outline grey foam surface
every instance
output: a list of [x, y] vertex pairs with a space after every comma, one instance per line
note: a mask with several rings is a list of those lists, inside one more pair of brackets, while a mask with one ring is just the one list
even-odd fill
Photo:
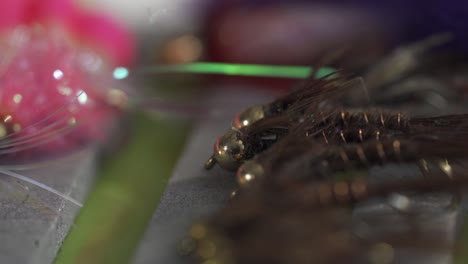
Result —
[[[14, 179], [0, 173], [0, 263], [23, 264], [33, 263], [38, 264], [47, 264], [52, 262], [65, 236], [72, 225], [75, 216], [78, 211], [79, 207], [60, 198], [56, 195], [34, 186]], [[95, 171], [95, 156], [93, 150], [85, 150], [75, 155], [33, 168], [15, 171], [50, 186], [57, 190], [78, 200], [83, 201]]]
[[[227, 88], [212, 95], [211, 101], [218, 103], [222, 100], [234, 101], [239, 103], [239, 108], [226, 108], [219, 111], [206, 120], [198, 123], [193, 132], [165, 191], [160, 204], [152, 219], [148, 229], [135, 256], [134, 263], [185, 263], [184, 259], [177, 254], [177, 246], [181, 239], [185, 237], [192, 222], [209, 214], [223, 205], [235, 188], [235, 181], [232, 173], [224, 171], [217, 166], [210, 171], [204, 170], [203, 165], [212, 153], [212, 147], [216, 138], [229, 129], [231, 121], [238, 110], [256, 103], [262, 103], [272, 98], [259, 94], [248, 93], [248, 97], [237, 89], [231, 89]], [[222, 115], [215, 114], [220, 111]]]

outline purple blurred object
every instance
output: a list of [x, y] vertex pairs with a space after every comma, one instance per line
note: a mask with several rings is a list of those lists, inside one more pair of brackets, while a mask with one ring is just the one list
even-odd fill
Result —
[[307, 64], [326, 52], [345, 46], [349, 54], [358, 54], [363, 62], [371, 60], [376, 56], [401, 44], [419, 40], [430, 35], [449, 32], [453, 35], [453, 40], [448, 44], [440, 48], [458, 52], [468, 53], [468, 33], [465, 28], [468, 23], [468, 4], [461, 1], [444, 2], [440, 1], [376, 1], [366, 0], [344, 1], [288, 1], [288, 2], [272, 0], [266, 1], [242, 1], [223, 1], [217, 4], [213, 4], [206, 23], [210, 58], [216, 61], [223, 61], [247, 63], [296, 64]]

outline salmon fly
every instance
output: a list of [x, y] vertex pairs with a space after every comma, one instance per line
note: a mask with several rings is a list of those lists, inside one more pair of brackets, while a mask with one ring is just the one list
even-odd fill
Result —
[[294, 91], [289, 94], [270, 103], [262, 106], [259, 105], [248, 108], [237, 115], [234, 120], [232, 128], [224, 135], [218, 138], [214, 147], [214, 153], [204, 166], [209, 169], [217, 163], [222, 167], [228, 169], [236, 169], [243, 161], [252, 157], [257, 153], [265, 149], [270, 145], [278, 140], [281, 136], [287, 132], [290, 126], [294, 121], [301, 120], [306, 110], [312, 111], [311, 108], [323, 116], [320, 117], [325, 119], [324, 112], [328, 105], [324, 104], [320, 105], [316, 102], [325, 101], [325, 95], [337, 94], [343, 91], [343, 87], [347, 87], [353, 84], [353, 81], [346, 81], [343, 77], [335, 76], [332, 74], [316, 80], [312, 73], [310, 78]]
[[[423, 54], [434, 59], [428, 61], [432, 64], [439, 62], [429, 50], [450, 41], [450, 34], [439, 34], [409, 45], [401, 47], [374, 65], [364, 72], [364, 78], [358, 77], [350, 78], [350, 74], [336, 72], [319, 79], [314, 78], [314, 72], [298, 87], [288, 94], [266, 105], [258, 105], [247, 108], [235, 116], [231, 129], [217, 140], [214, 147], [214, 153], [204, 166], [209, 169], [217, 163], [224, 168], [234, 170], [245, 160], [252, 158], [258, 152], [264, 150], [269, 142], [275, 141], [296, 122], [308, 119], [305, 113], [306, 109], [310, 120], [316, 124], [322, 122], [321, 126], [329, 126], [333, 129], [338, 129], [340, 141], [361, 141], [372, 136], [368, 133], [374, 133], [377, 138], [383, 129], [395, 130], [393, 129], [408, 130], [409, 126], [407, 115], [397, 111], [374, 110], [358, 111], [351, 112], [345, 109], [354, 106], [365, 106], [371, 103], [390, 109], [394, 104], [404, 104], [405, 97], [411, 98], [413, 104], [422, 97], [431, 103], [424, 104], [422, 108], [437, 107], [439, 111], [446, 105], [447, 100], [454, 100], [453, 92], [429, 82], [420, 87], [408, 88], [405, 83], [417, 83], [419, 79], [414, 77], [427, 71], [421, 64]], [[327, 143], [330, 131], [321, 130], [320, 134]], [[348, 126], [357, 131], [347, 131], [342, 128]], [[408, 57], [414, 58], [411, 63], [404, 60]], [[433, 105], [435, 100], [439, 101], [438, 105]], [[265, 146], [251, 146], [256, 144]], [[406, 88], [401, 90], [400, 85]], [[459, 101], [454, 105], [460, 105]]]

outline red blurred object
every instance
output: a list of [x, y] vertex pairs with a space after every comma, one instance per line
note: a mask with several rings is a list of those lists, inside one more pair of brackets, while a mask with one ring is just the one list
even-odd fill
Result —
[[114, 20], [109, 18], [104, 14], [89, 10], [85, 10], [71, 0], [3, 0], [0, 5], [0, 32], [7, 32], [19, 25], [29, 25], [40, 24], [48, 28], [63, 28], [65, 34], [69, 34], [79, 42], [85, 45], [89, 45], [94, 49], [98, 49], [101, 53], [105, 55], [107, 60], [114, 65], [130, 65], [134, 60], [135, 49], [134, 36], [125, 28]]
[[[376, 60], [388, 48], [386, 44], [388, 35], [384, 27], [370, 10], [343, 7], [331, 5], [323, 5], [306, 3], [286, 4], [274, 4], [266, 6], [256, 6], [245, 4], [226, 5], [213, 10], [206, 20], [206, 48], [208, 60], [221, 62], [283, 65], [299, 65], [314, 66], [330, 57], [337, 57], [329, 60], [343, 67], [352, 68], [357, 68]], [[266, 80], [262, 78], [248, 78], [244, 80], [253, 81], [271, 87], [283, 87], [291, 84], [291, 80]]]
[[17, 157], [46, 156], [73, 150], [93, 141], [105, 139], [108, 128], [120, 114], [120, 105], [126, 94], [118, 89], [123, 87], [112, 76], [115, 65], [130, 65], [134, 59], [134, 39], [129, 32], [117, 23], [100, 14], [84, 10], [67, 0], [47, 0], [43, 1], [27, 0], [7, 0], [1, 3], [9, 8], [0, 10], [0, 104], [0, 127], [1, 133], [0, 154]]

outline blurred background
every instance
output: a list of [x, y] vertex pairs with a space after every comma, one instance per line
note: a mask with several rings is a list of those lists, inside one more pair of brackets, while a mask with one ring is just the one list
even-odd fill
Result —
[[[0, 251], [8, 263], [50, 263], [59, 251], [58, 263], [188, 263], [176, 250], [193, 221], [209, 214], [222, 206], [235, 186], [233, 175], [218, 168], [208, 173], [202, 169], [203, 162], [210, 156], [215, 139], [229, 128], [234, 115], [249, 105], [267, 102], [276, 96], [285, 93], [300, 82], [297, 76], [277, 78], [274, 73], [259, 78], [254, 71], [243, 68], [244, 76], [233, 74], [219, 65], [197, 68], [199, 73], [176, 67], [183, 64], [199, 62], [301, 66], [327, 66], [345, 70], [363, 77], [363, 86], [376, 105], [408, 111], [416, 115], [466, 112], [468, 81], [466, 58], [468, 51], [468, 5], [462, 1], [392, 1], [352, 0], [316, 1], [295, 0], [289, 1], [265, 0], [79, 0], [83, 5], [109, 14], [127, 25], [138, 39], [137, 62], [130, 70], [130, 82], [141, 98], [150, 99], [137, 107], [139, 112], [150, 113], [150, 118], [130, 114], [124, 118], [122, 135], [103, 149], [108, 158], [95, 158], [94, 150], [58, 170], [47, 177], [31, 176], [43, 180], [65, 193], [72, 193], [86, 205], [81, 211], [73, 207], [66, 216], [58, 219], [53, 211], [45, 224], [28, 221], [38, 217], [36, 212], [27, 217], [21, 214], [23, 197], [13, 204], [15, 214], [5, 213], [2, 227], [6, 238], [19, 238]], [[440, 214], [435, 219], [445, 223], [441, 229], [452, 240], [460, 208], [451, 207], [454, 197], [443, 196], [424, 201], [414, 200], [415, 207]], [[412, 257], [403, 257], [400, 263], [450, 263], [450, 254], [446, 252], [431, 262], [421, 253], [419, 262]], [[347, 96], [346, 103], [357, 107], [366, 101], [362, 93]], [[389, 212], [388, 206], [375, 206], [368, 210], [363, 209], [363, 214]], [[74, 171], [71, 180], [56, 180], [68, 170]], [[21, 245], [26, 245], [26, 251], [34, 251], [33, 257], [26, 256]], [[19, 226], [17, 219], [28, 219]], [[224, 74], [212, 74], [219, 70]]]
[[[139, 65], [170, 64], [202, 61], [236, 63], [285, 65], [303, 65], [308, 66], [324, 61], [356, 73], [361, 74], [371, 65], [399, 46], [417, 41], [438, 34], [449, 34], [449, 39], [430, 47], [431, 52], [440, 51], [465, 56], [468, 44], [468, 34], [464, 28], [468, 6], [461, 1], [427, 1], [423, 3], [402, 1], [381, 1], [377, 2], [368, 0], [340, 1], [246, 1], [238, 0], [220, 1], [198, 0], [153, 1], [145, 0], [133, 1], [87, 0], [86, 3], [108, 11], [127, 23], [138, 35], [140, 41], [139, 58]], [[290, 80], [257, 78], [237, 78], [220, 78], [231, 83], [243, 82], [249, 85], [272, 88], [286, 87], [291, 84]]]
[[[275, 96], [283, 94], [299, 82], [296, 78], [257, 77], [222, 74], [195, 74], [188, 72], [176, 73], [155, 69], [155, 65], [181, 64], [199, 62], [304, 66], [330, 66], [343, 69], [363, 77], [364, 87], [376, 105], [410, 112], [415, 115], [437, 115], [443, 113], [459, 113], [465, 111], [468, 84], [466, 62], [468, 48], [468, 32], [465, 27], [468, 21], [468, 5], [461, 1], [378, 1], [366, 0], [344, 1], [325, 1], [229, 0], [225, 1], [201, 0], [140, 0], [136, 1], [114, 0], [89, 0], [84, 3], [109, 12], [129, 25], [137, 35], [139, 41], [138, 58], [135, 78], [139, 88], [145, 87], [160, 98], [183, 103], [172, 105], [166, 113], [173, 117], [187, 117], [191, 124], [181, 156], [165, 190], [161, 201], [132, 260], [136, 263], [186, 263], [187, 259], [181, 258], [176, 249], [193, 221], [205, 217], [221, 206], [228, 198], [235, 185], [232, 175], [219, 169], [208, 173], [200, 167], [210, 154], [214, 139], [228, 128], [234, 115], [241, 109], [252, 104], [266, 102]], [[435, 215], [424, 228], [435, 230], [449, 240], [453, 240], [461, 209], [449, 207], [454, 201], [452, 196], [436, 196], [410, 200], [417, 210]], [[379, 226], [395, 226], [401, 224], [388, 204], [378, 202], [355, 210], [358, 219], [381, 219], [375, 223], [375, 232], [380, 232]], [[394, 259], [395, 263], [451, 263], [450, 251], [432, 254], [405, 252]], [[350, 105], [361, 105], [365, 101], [361, 92], [348, 97]]]

